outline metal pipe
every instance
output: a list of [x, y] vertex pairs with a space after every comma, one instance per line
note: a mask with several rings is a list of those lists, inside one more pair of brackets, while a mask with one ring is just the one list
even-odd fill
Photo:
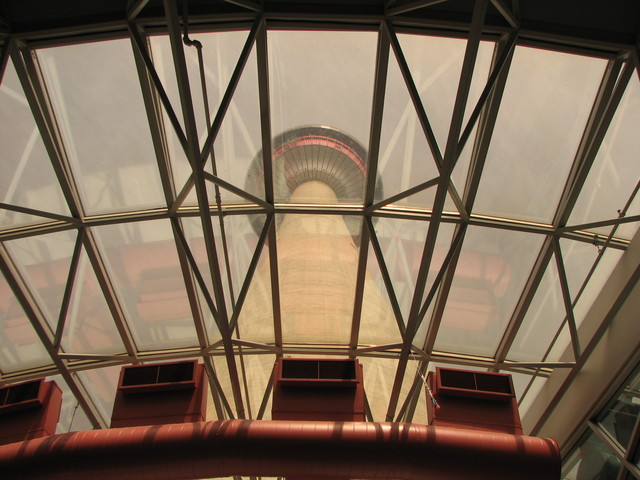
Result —
[[211, 422], [192, 423], [74, 432], [0, 446], [0, 468], [4, 478], [24, 480], [46, 478], [52, 480], [93, 479], [145, 480], [196, 479], [237, 475], [310, 478], [349, 478], [423, 480], [446, 478], [455, 480], [500, 479], [538, 480], [560, 479], [560, 456], [557, 444], [549, 439], [463, 429], [399, 423], [227, 420]]

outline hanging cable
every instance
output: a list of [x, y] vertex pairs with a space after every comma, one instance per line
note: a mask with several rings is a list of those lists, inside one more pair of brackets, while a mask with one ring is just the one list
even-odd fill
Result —
[[420, 369], [420, 363], [416, 357], [415, 354], [412, 354], [413, 359], [416, 361], [416, 369], [417, 373], [420, 377], [422, 379], [423, 383], [425, 386], [429, 396], [432, 403], [436, 408], [439, 407], [437, 400], [436, 400], [432, 390], [426, 378]]

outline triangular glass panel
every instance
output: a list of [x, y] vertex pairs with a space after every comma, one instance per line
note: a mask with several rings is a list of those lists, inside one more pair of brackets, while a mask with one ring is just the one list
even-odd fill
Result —
[[[257, 419], [261, 404], [268, 385], [276, 357], [270, 354], [260, 354], [256, 355], [243, 355], [240, 360], [244, 365], [243, 371], [246, 376], [248, 390], [249, 400], [245, 406], [246, 412], [248, 418]], [[263, 420], [271, 420], [271, 409], [267, 408], [264, 413]], [[274, 395], [271, 391], [269, 398]]]
[[[396, 59], [392, 56], [389, 61], [387, 83], [380, 141], [380, 153], [378, 167], [378, 175], [375, 201], [378, 202], [439, 176], [438, 169], [408, 91]], [[407, 204], [425, 208], [432, 208], [433, 204]], [[417, 196], [414, 200], [429, 200]]]
[[169, 348], [191, 347], [199, 344], [193, 316], [176, 247], [176, 243], [170, 222], [164, 219], [141, 222], [101, 226], [93, 229], [95, 237], [99, 244], [111, 281], [127, 319], [137, 345], [142, 350]]
[[402, 337], [389, 297], [373, 247], [369, 246], [367, 268], [365, 279], [359, 337], [359, 344], [380, 345], [398, 343], [402, 343]]
[[[63, 195], [27, 101], [12, 63], [8, 62], [0, 88], [0, 121], [3, 126], [0, 130], [0, 170], [3, 174], [0, 178], [0, 202], [63, 215], [70, 215]], [[2, 210], [0, 214], [0, 228], [9, 228], [51, 220]]]
[[72, 170], [77, 177], [76, 181], [85, 211], [90, 214], [99, 214], [162, 207], [166, 206], [155, 153], [130, 41], [126, 38], [39, 49], [37, 54]]
[[[254, 46], [251, 52], [224, 118], [214, 144], [215, 160], [215, 171], [213, 167], [212, 158], [208, 158], [206, 168], [210, 173], [216, 172], [218, 177], [259, 198], [264, 198], [264, 173], [261, 149], [261, 130], [258, 88], [257, 60]], [[240, 201], [230, 203], [252, 203], [239, 196]]]
[[[252, 204], [252, 201], [244, 197], [232, 192], [224, 187], [218, 187], [218, 191], [220, 196], [222, 206], [233, 205]], [[210, 206], [217, 206], [216, 197], [216, 184], [211, 181], [206, 181], [206, 184], [209, 202]]]
[[32, 293], [35, 297], [52, 331], [56, 330], [63, 298], [68, 276], [77, 235], [76, 229], [49, 234], [24, 238], [6, 242], [6, 247]]
[[[508, 360], [537, 362], [541, 361], [556, 361], [560, 358], [551, 357], [549, 353], [550, 347], [554, 342], [558, 345], [558, 340], [570, 341], [568, 334], [559, 339], [555, 339], [561, 328], [568, 329], [568, 323], [564, 321], [566, 316], [561, 287], [555, 260], [552, 258], [513, 342], [508, 354]], [[558, 349], [570, 348], [569, 343], [565, 343]]]
[[36, 225], [51, 222], [50, 218], [39, 216], [26, 214], [10, 210], [0, 208], [0, 229], [6, 229], [17, 228], [32, 225]]
[[122, 341], [91, 264], [85, 251], [83, 250], [80, 257], [65, 323], [62, 338], [62, 347], [64, 351], [75, 353], [120, 353], [125, 351]]
[[0, 274], [0, 372], [7, 373], [52, 364], [52, 359], [43, 346], [39, 338], [21, 306], [4, 277]]
[[45, 378], [48, 381], [54, 381], [58, 387], [62, 390], [62, 403], [60, 411], [60, 415], [55, 434], [79, 431], [85, 431], [93, 429], [93, 426], [86, 415], [83, 409], [79, 405], [78, 401], [62, 375], [57, 375]]
[[[625, 207], [638, 181], [638, 161], [636, 153], [640, 148], [640, 137], [637, 133], [636, 127], [640, 122], [640, 81], [637, 75], [633, 74], [618, 108], [609, 127], [570, 217], [569, 225], [575, 225], [597, 221], [617, 218], [619, 210]], [[619, 227], [615, 235], [631, 239], [637, 230], [640, 223], [636, 222]], [[636, 201], [626, 215], [636, 215], [640, 213], [640, 203]], [[607, 227], [602, 229], [592, 229], [598, 233], [608, 235], [612, 227]]]
[[[598, 248], [591, 244], [570, 240], [562, 239], [560, 243], [563, 254], [563, 259], [571, 292], [573, 297], [574, 309], [574, 314], [577, 326], [579, 326], [593, 303], [597, 298], [623, 253], [621, 250], [606, 248], [596, 266], [596, 261], [598, 257]], [[588, 276], [592, 269], [593, 273]]]
[[[259, 262], [250, 284], [238, 318], [237, 328], [232, 334], [237, 338], [254, 342], [271, 344], [275, 342], [274, 323], [269, 252], [268, 246], [264, 245]], [[236, 295], [240, 294], [241, 283]]]

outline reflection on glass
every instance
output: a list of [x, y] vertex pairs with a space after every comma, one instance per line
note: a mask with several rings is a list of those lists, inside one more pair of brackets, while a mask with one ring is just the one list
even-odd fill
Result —
[[505, 90], [479, 188], [475, 208], [478, 213], [548, 223], [553, 217], [600, 82], [606, 62], [599, 59], [523, 47], [516, 47]]
[[[632, 192], [639, 180], [637, 153], [640, 149], [640, 138], [637, 134], [637, 126], [640, 122], [640, 81], [636, 75], [632, 75], [630, 82], [591, 168], [583, 189], [570, 218], [570, 224], [580, 224], [618, 217], [617, 211], [624, 208]], [[628, 239], [632, 238], [640, 224], [634, 221], [619, 228], [615, 235]], [[640, 203], [636, 201], [632, 208], [627, 212], [627, 216], [640, 214]], [[599, 232], [608, 236], [610, 227]]]
[[493, 355], [515, 306], [543, 240], [542, 236], [538, 236], [517, 232], [478, 227], [469, 227], [466, 235], [450, 292], [448, 297], [435, 347], [440, 350], [482, 355]]
[[127, 314], [137, 344], [140, 349], [149, 349], [192, 346], [198, 344], [195, 328], [171, 228], [167, 219], [129, 224], [122, 224], [99, 227], [94, 229], [96, 238], [99, 242], [118, 297]]
[[112, 366], [110, 367], [91, 369], [77, 372], [78, 377], [89, 393], [92, 401], [96, 406], [105, 423], [109, 426], [114, 404], [120, 372], [122, 367], [118, 366]]
[[612, 404], [607, 407], [600, 419], [600, 424], [616, 439], [623, 449], [628, 449], [633, 430], [640, 415], [640, 371], [627, 382], [622, 390], [614, 400]]
[[85, 210], [91, 214], [166, 206], [161, 187], [156, 158], [151, 138], [130, 42], [124, 39], [43, 49], [38, 50], [38, 56], [48, 88], [64, 142], [72, 167], [79, 179], [78, 184]]
[[4, 276], [0, 276], [0, 372], [5, 373], [46, 365], [52, 363], [51, 358], [45, 350], [32, 326], [13, 293]]
[[[12, 63], [9, 60], [0, 85], [0, 143], [0, 172], [0, 201], [7, 204], [32, 208], [48, 212], [69, 215], [68, 209], [35, 122]], [[49, 221], [48, 219], [0, 209], [0, 228], [6, 228]]]
[[621, 466], [619, 459], [613, 453], [592, 431], [574, 454], [569, 457], [564, 463], [562, 476], [563, 480], [616, 480]]

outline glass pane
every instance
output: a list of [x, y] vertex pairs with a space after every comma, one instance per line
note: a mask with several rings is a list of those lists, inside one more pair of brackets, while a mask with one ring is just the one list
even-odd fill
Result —
[[[386, 90], [382, 124], [378, 170], [379, 174], [376, 186], [375, 201], [381, 201], [385, 199], [438, 176], [438, 169], [423, 131], [395, 56], [391, 54], [389, 59]], [[394, 203], [401, 205], [429, 208], [433, 206], [434, 189], [432, 188]]]
[[272, 297], [270, 263], [268, 247], [266, 245], [262, 250], [260, 260], [249, 287], [241, 312], [238, 319], [238, 331], [233, 333], [238, 337], [246, 340], [263, 343], [275, 343], [273, 307]]
[[588, 436], [573, 455], [564, 463], [562, 476], [563, 480], [616, 480], [621, 464], [609, 447], [605, 444], [591, 431]]
[[72, 167], [79, 179], [78, 184], [85, 209], [89, 214], [94, 214], [165, 206], [156, 160], [130, 43], [127, 39], [65, 46], [38, 50], [38, 56]]
[[116, 292], [126, 314], [137, 344], [140, 349], [152, 349], [193, 346], [198, 344], [194, 322], [186, 292], [171, 226], [167, 220], [157, 220], [135, 223], [104, 226], [95, 228], [94, 233], [99, 243]]
[[[349, 177], [357, 177], [359, 169], [365, 174], [366, 155], [352, 155], [351, 141], [361, 145], [368, 145], [377, 37], [373, 32], [329, 32], [271, 31], [268, 36], [272, 131], [276, 136], [274, 147], [286, 143], [290, 134], [283, 133], [293, 129], [314, 125], [325, 125], [336, 133], [316, 132], [311, 136], [305, 131], [306, 150], [313, 150], [312, 144], [318, 152], [298, 162], [288, 158], [302, 152], [300, 148], [289, 148], [278, 157], [286, 160], [287, 176], [293, 163], [296, 167], [293, 173], [314, 171], [318, 181], [327, 172], [334, 177], [342, 178], [342, 172]], [[364, 182], [343, 195], [336, 191], [340, 203], [361, 203], [362, 199]], [[289, 202], [288, 192], [280, 193], [278, 189], [279, 167], [274, 165], [274, 180], [276, 184], [276, 201]], [[342, 151], [343, 155], [337, 161], [327, 154]]]
[[[338, 215], [327, 215], [289, 214], [278, 218], [278, 260], [283, 340], [287, 342], [337, 343], [344, 344], [349, 342], [352, 320], [358, 260], [358, 244], [348, 226], [352, 220]], [[295, 190], [302, 195], [322, 194], [329, 187], [319, 182], [308, 182]], [[357, 217], [353, 223], [355, 231], [359, 231], [361, 219]]]
[[373, 248], [370, 244], [367, 259], [367, 267], [363, 297], [360, 325], [359, 344], [378, 345], [396, 343], [403, 343], [399, 327], [391, 306], [388, 294], [382, 277], [381, 270], [375, 255]]
[[628, 449], [632, 434], [638, 418], [640, 415], [640, 372], [638, 372], [627, 382], [612, 404], [607, 407], [600, 418], [600, 423], [618, 442], [624, 450]]
[[69, 273], [70, 265], [78, 231], [73, 230], [25, 238], [6, 242], [7, 249], [35, 297], [53, 332], [57, 327], [60, 309]]
[[0, 276], [0, 371], [6, 373], [51, 364], [52, 360], [42, 345], [30, 322], [13, 293], [4, 276]]
[[[1, 147], [0, 152], [0, 201], [12, 205], [21, 206], [64, 215], [69, 215], [68, 209], [27, 101], [12, 63], [9, 60], [0, 87], [0, 143]], [[48, 221], [49, 219], [27, 215], [0, 209], [0, 229]]]
[[487, 159], [475, 206], [476, 213], [549, 223], [553, 217], [600, 82], [606, 62], [598, 59], [523, 47], [516, 47]]
[[121, 368], [121, 366], [114, 366], [105, 368], [91, 369], [77, 372], [78, 378], [85, 386], [90, 395], [92, 400], [105, 422], [109, 425], [111, 420]]
[[466, 235], [450, 292], [448, 297], [435, 347], [440, 350], [482, 355], [493, 355], [515, 306], [543, 240], [542, 235], [533, 235], [519, 232], [477, 227], [469, 227]]
[[59, 420], [56, 429], [56, 434], [67, 433], [67, 432], [91, 430], [93, 427], [76, 398], [64, 379], [60, 374], [52, 377], [48, 377], [46, 381], [53, 380], [62, 391], [62, 403]]
[[[534, 298], [518, 331], [508, 354], [509, 360], [522, 361], [542, 361], [566, 315], [559, 279], [555, 262], [553, 257], [535, 294]], [[546, 356], [546, 361], [556, 361], [560, 358]], [[566, 322], [564, 328], [568, 328]]]
[[[640, 122], [640, 81], [634, 73], [623, 97], [594, 162], [580, 196], [571, 215], [569, 224], [580, 224], [596, 221], [616, 218], [618, 210], [624, 207], [639, 180], [637, 153], [640, 148], [640, 138], [637, 134], [637, 126]], [[619, 228], [617, 235], [630, 239], [638, 228], [638, 221]], [[627, 212], [627, 216], [640, 214], [640, 204], [636, 201], [634, 207]]]

